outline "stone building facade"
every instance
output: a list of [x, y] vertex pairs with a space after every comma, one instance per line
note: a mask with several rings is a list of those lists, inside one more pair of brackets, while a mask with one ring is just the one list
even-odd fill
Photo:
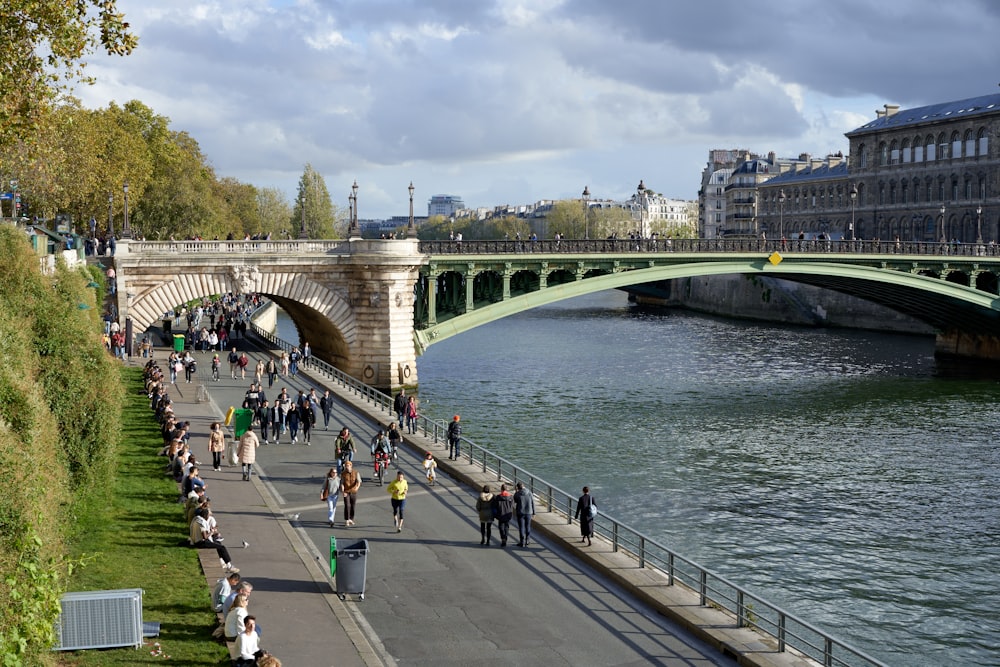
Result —
[[787, 237], [804, 233], [809, 239], [824, 234], [833, 239], [848, 238], [934, 242], [944, 240], [968, 243], [998, 241], [998, 218], [1000, 214], [1000, 158], [995, 139], [1000, 133], [1000, 93], [902, 110], [897, 105], [885, 105], [874, 120], [846, 134], [850, 144], [848, 160], [842, 162], [837, 155], [761, 183], [758, 195], [758, 222], [761, 229], [782, 229]]

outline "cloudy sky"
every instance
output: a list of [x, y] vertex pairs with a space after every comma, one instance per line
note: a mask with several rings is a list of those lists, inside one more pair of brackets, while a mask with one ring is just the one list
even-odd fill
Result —
[[628, 198], [639, 182], [670, 197], [695, 199], [709, 149], [737, 147], [789, 156], [848, 151], [844, 133], [865, 123], [887, 102], [909, 107], [1000, 92], [1000, 4], [991, 0], [793, 0], [764, 2], [661, 0], [117, 0], [141, 41], [133, 55], [125, 59], [95, 55], [88, 70], [100, 83], [76, 92], [90, 108], [137, 98], [197, 140], [219, 174], [264, 187], [278, 187], [292, 198], [306, 162], [322, 174], [336, 204], [346, 209], [351, 182], [358, 180], [360, 218], [408, 214], [408, 183], [414, 183], [416, 214], [426, 213], [426, 200], [435, 193], [461, 196], [469, 207], [527, 203], [542, 199], [578, 198], [586, 184], [595, 198]]

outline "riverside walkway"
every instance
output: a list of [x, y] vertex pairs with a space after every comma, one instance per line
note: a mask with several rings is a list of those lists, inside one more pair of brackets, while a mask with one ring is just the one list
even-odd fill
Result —
[[[647, 606], [600, 570], [599, 559], [612, 556], [610, 545], [596, 538], [593, 547], [579, 547], [577, 526], [546, 512], [536, 516], [532, 547], [481, 548], [472, 484], [483, 483], [470, 464], [448, 461], [444, 444], [408, 435], [398, 463], [410, 483], [404, 530], [395, 533], [387, 491], [372, 480], [366, 445], [375, 428], [390, 419], [359, 400], [330, 386], [338, 401], [328, 432], [319, 424], [310, 446], [290, 444], [287, 434], [280, 445], [262, 445], [258, 451], [258, 477], [243, 483], [239, 467], [226, 467], [220, 472], [201, 466], [213, 509], [242, 575], [255, 585], [250, 607], [263, 629], [262, 644], [288, 666], [434, 664], [465, 665], [472, 661], [501, 665], [816, 665], [792, 653], [772, 651], [750, 630], [727, 628], [722, 613], [692, 603], [690, 613], [705, 626], [719, 626], [721, 639], [709, 644]], [[232, 380], [226, 371], [219, 382], [211, 382], [206, 354], [196, 382], [170, 389], [177, 416], [192, 421], [192, 449], [201, 462], [209, 461], [207, 439], [210, 422], [220, 420], [229, 406], [239, 406], [252, 378]], [[357, 526], [344, 528], [341, 502], [334, 530], [327, 527], [325, 502], [318, 500], [322, 481], [333, 460], [333, 440], [342, 424], [349, 427], [362, 450], [354, 461], [365, 479], [358, 497]], [[363, 538], [369, 541], [365, 600], [337, 598], [329, 570], [329, 540], [335, 534], [341, 548]], [[320, 380], [302, 372], [296, 377], [280, 377], [266, 395], [272, 400], [284, 386], [294, 398], [300, 389], [324, 389]], [[432, 450], [440, 465], [437, 485], [427, 486], [420, 468], [421, 453]], [[211, 401], [196, 401], [198, 384], [206, 385]], [[738, 647], [749, 653], [739, 658], [719, 645]], [[210, 582], [222, 572], [205, 572]], [[164, 360], [167, 351], [158, 348], [157, 359]]]

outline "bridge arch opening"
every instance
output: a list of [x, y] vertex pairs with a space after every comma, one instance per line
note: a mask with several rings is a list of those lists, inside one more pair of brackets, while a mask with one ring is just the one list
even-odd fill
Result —
[[985, 271], [980, 273], [976, 277], [976, 289], [993, 294], [1000, 294], [1000, 281], [998, 281], [998, 276], [994, 273]]

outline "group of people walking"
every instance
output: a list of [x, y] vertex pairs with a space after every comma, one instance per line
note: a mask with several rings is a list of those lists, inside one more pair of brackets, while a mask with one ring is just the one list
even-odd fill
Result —
[[499, 492], [493, 495], [490, 485], [484, 485], [476, 502], [476, 509], [480, 519], [481, 545], [487, 547], [492, 546], [492, 533], [493, 521], [497, 522], [501, 548], [507, 546], [510, 522], [516, 518], [518, 531], [518, 547], [526, 547], [530, 545], [531, 526], [532, 518], [535, 514], [534, 498], [530, 491], [526, 490], [522, 483], [518, 482], [515, 487], [515, 493], [511, 495], [506, 484], [501, 484]]

